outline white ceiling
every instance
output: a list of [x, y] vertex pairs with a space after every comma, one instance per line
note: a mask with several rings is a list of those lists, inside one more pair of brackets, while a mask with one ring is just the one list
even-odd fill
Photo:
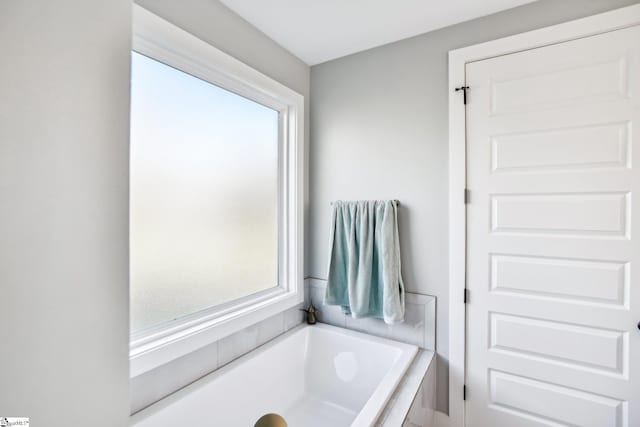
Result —
[[381, 45], [535, 1], [531, 0], [220, 0], [227, 6], [278, 43], [308, 64], [313, 65]]

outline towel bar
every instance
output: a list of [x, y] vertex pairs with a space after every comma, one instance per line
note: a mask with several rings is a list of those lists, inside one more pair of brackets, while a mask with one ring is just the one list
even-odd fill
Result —
[[[401, 205], [400, 204], [399, 200], [395, 199], [393, 200], [392, 200], [396, 205], [397, 206]], [[330, 202], [331, 205], [335, 204], [333, 203], [335, 202]]]

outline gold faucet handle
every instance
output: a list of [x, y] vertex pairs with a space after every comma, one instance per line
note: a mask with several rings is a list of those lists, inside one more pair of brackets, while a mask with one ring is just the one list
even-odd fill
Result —
[[288, 427], [286, 422], [283, 417], [277, 414], [273, 413], [269, 413], [262, 416], [256, 423], [254, 427]]

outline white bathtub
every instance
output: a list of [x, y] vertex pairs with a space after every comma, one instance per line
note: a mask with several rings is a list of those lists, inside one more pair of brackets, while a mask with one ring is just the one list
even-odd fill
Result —
[[300, 326], [138, 413], [132, 417], [132, 427], [173, 427], [177, 426], [204, 427], [253, 427], [257, 419], [264, 414], [274, 412], [282, 415], [290, 427], [313, 427], [372, 426], [417, 353], [417, 347], [323, 324]]

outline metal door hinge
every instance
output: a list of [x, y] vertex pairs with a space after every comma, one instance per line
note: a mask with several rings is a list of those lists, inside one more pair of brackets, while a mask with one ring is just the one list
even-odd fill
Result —
[[463, 102], [466, 106], [467, 102], [467, 90], [469, 90], [469, 86], [461, 86], [461, 87], [454, 88], [456, 92], [461, 91], [463, 92]]
[[464, 304], [467, 304], [469, 300], [469, 291], [466, 287], [464, 290]]
[[464, 204], [469, 204], [470, 200], [470, 192], [469, 190], [465, 188], [464, 191]]

